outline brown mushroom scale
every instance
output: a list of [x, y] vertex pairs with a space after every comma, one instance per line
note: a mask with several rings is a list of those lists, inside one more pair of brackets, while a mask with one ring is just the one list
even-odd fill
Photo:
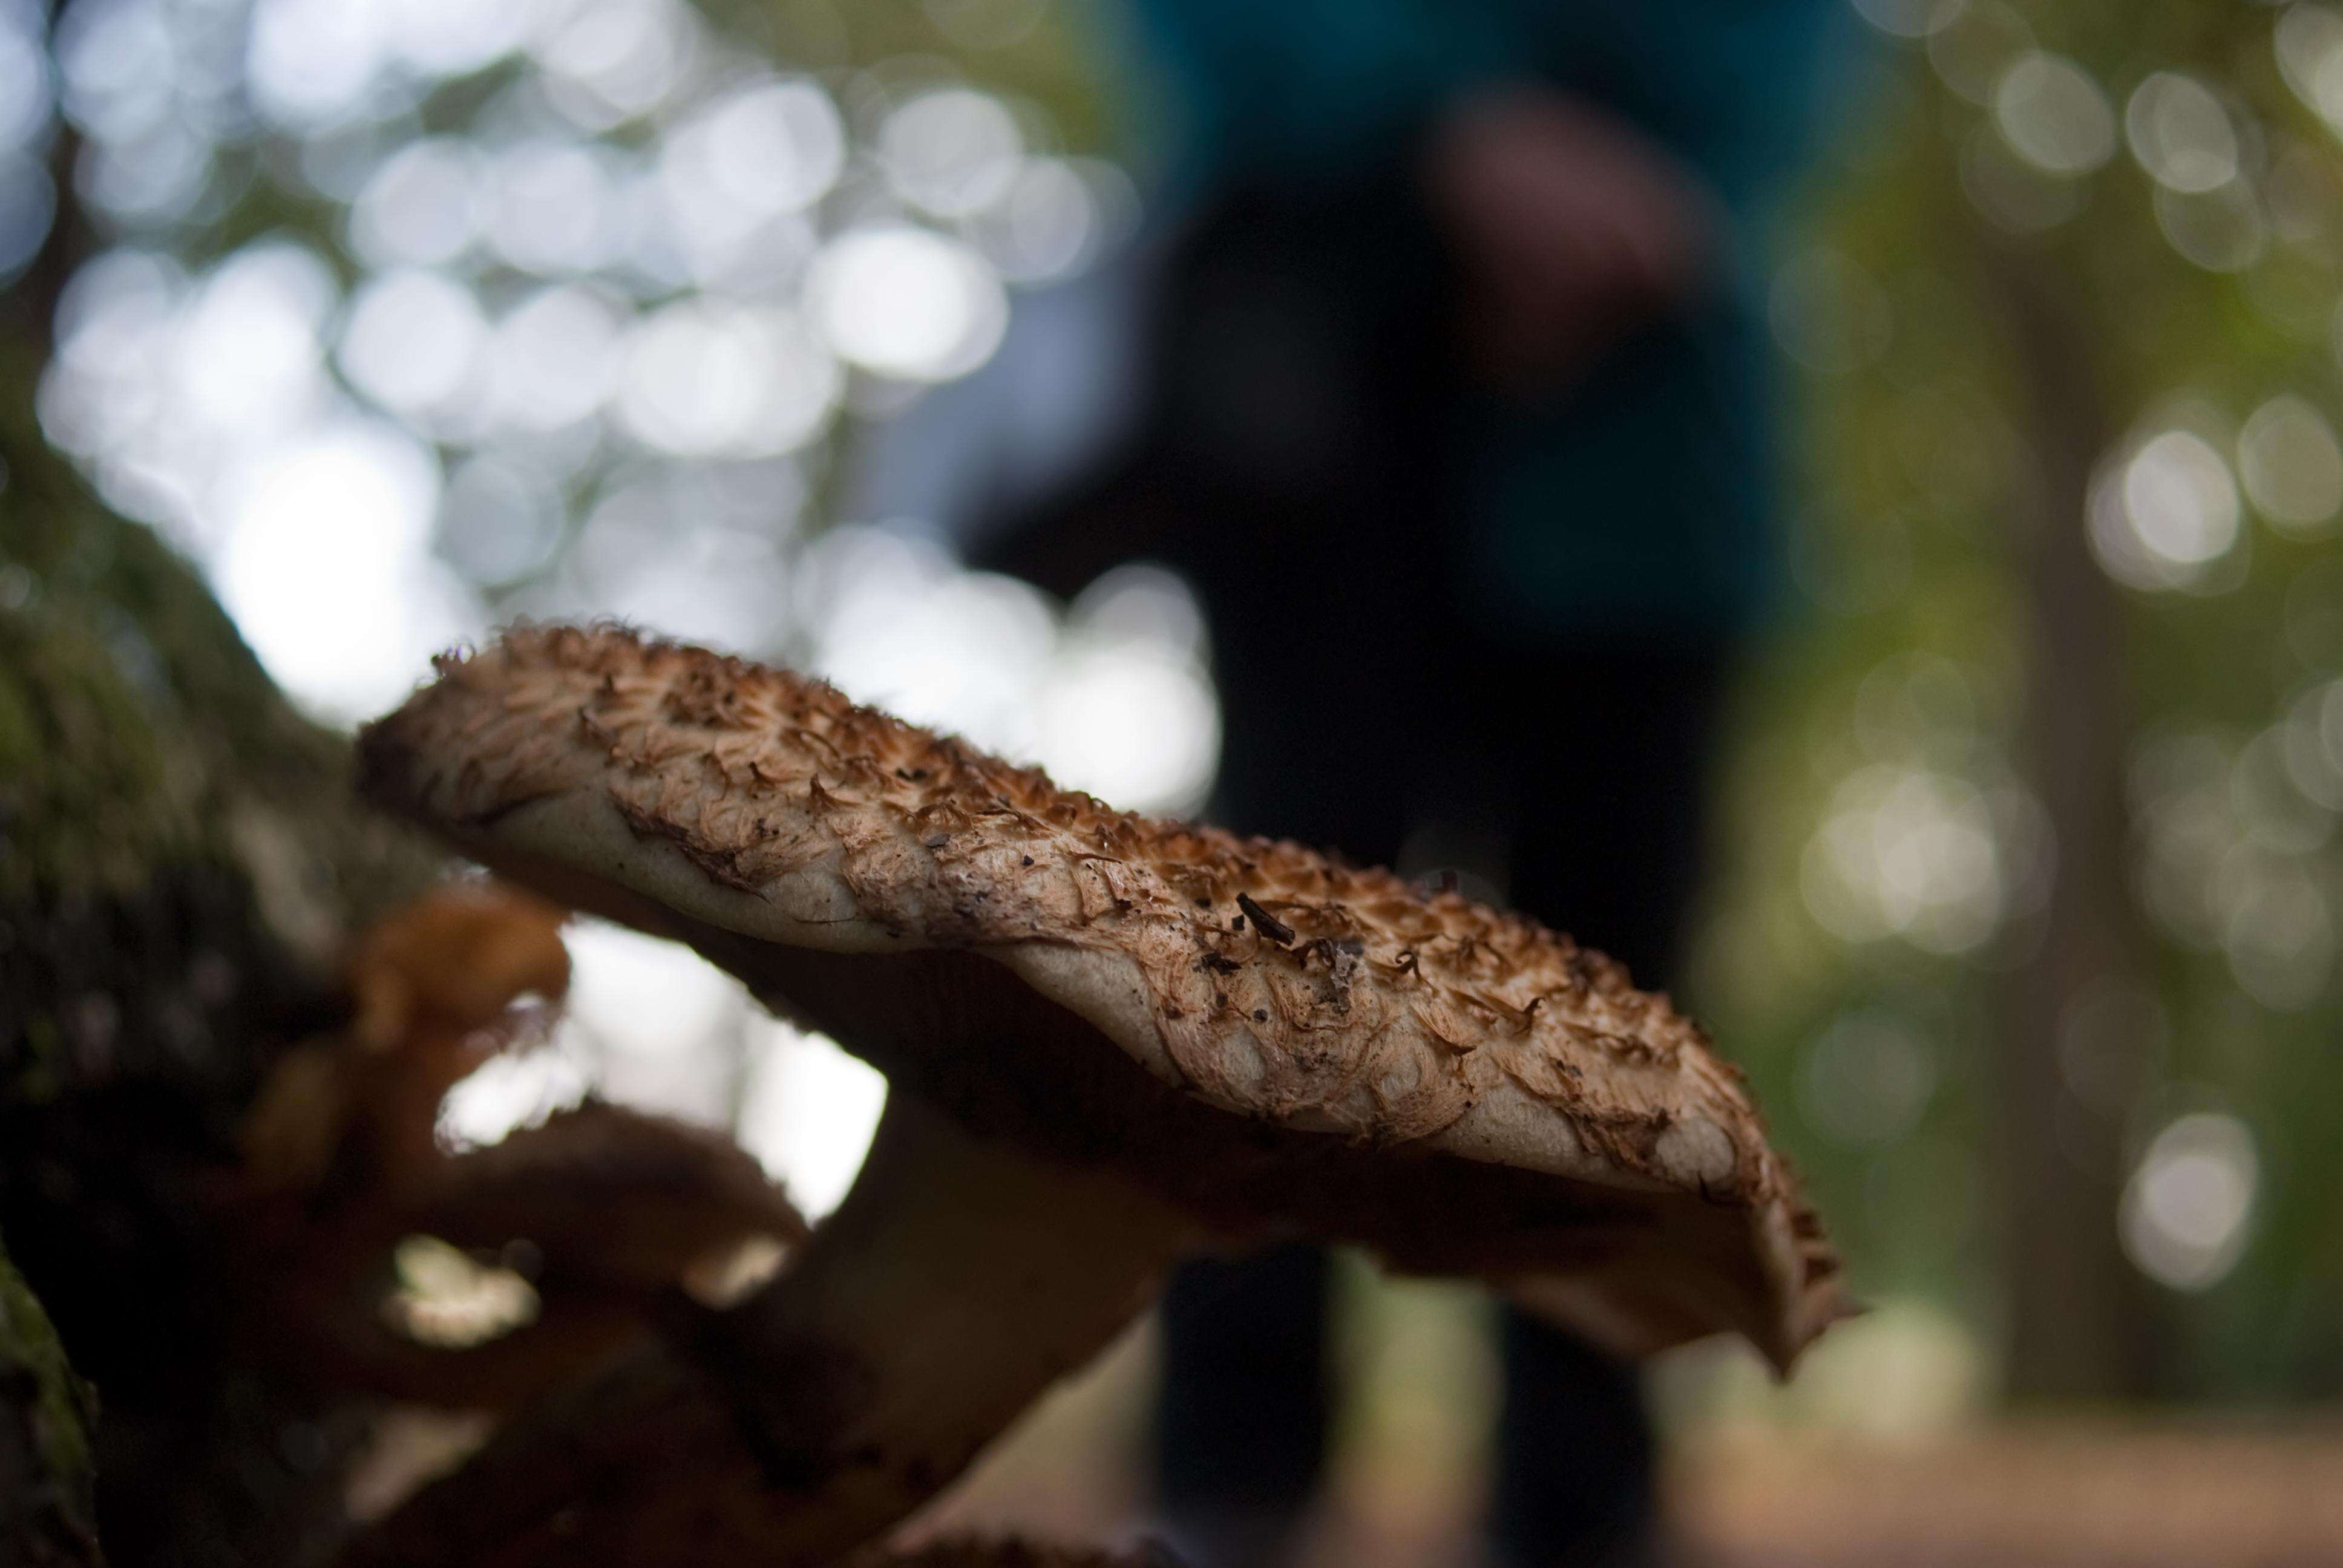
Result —
[[[887, 1073], [897, 1093], [858, 1190], [799, 1262], [725, 1330], [766, 1454], [768, 1475], [820, 1492], [839, 1453], [886, 1452], [891, 1480], [807, 1538], [805, 1561], [870, 1534], [957, 1471], [1033, 1393], [1116, 1331], [1181, 1251], [1298, 1234], [1362, 1244], [1397, 1270], [1480, 1277], [1625, 1354], [1737, 1330], [1781, 1367], [1843, 1310], [1833, 1258], [1732, 1070], [1662, 997], [1635, 990], [1621, 966], [1530, 921], [1294, 846], [1134, 816], [866, 708], [815, 680], [612, 628], [519, 628], [476, 657], [442, 659], [437, 681], [362, 738], [364, 789], [507, 875], [577, 906], [689, 942], [780, 1011], [828, 1031]], [[829, 1356], [819, 1398], [802, 1372], [809, 1344]]]

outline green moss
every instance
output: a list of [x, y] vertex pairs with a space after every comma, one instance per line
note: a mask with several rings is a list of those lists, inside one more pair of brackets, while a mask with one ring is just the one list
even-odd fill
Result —
[[196, 1100], [236, 1102], [239, 1082], [269, 1055], [277, 1030], [308, 1026], [351, 931], [434, 873], [437, 854], [355, 803], [346, 738], [307, 720], [283, 698], [193, 568], [150, 528], [110, 513], [41, 435], [30, 404], [34, 372], [0, 345], [0, 1104], [51, 1104], [84, 1087], [129, 1077], [203, 1084]]
[[[337, 925], [413, 885], [427, 859], [397, 834], [361, 813], [349, 798], [345, 739], [303, 718], [283, 699], [193, 568], [149, 529], [106, 512], [41, 437], [25, 393], [33, 376], [0, 359], [0, 903], [24, 900], [44, 888], [134, 893], [159, 863], [239, 865], [258, 886], [278, 870], [249, 864], [256, 839], [286, 848], [306, 884], [290, 901], [329, 910]], [[318, 946], [315, 930], [287, 934], [301, 945]]]
[[[355, 802], [347, 739], [307, 720], [284, 699], [191, 566], [150, 529], [110, 513], [43, 438], [30, 406], [36, 368], [0, 340], [0, 1205], [12, 1251], [41, 1293], [0, 1261], [0, 1563], [71, 1564], [99, 1561], [89, 1528], [94, 1451], [118, 1546], [143, 1560], [155, 1542], [258, 1539], [271, 1527], [248, 1511], [253, 1477], [285, 1470], [270, 1443], [286, 1422], [314, 1416], [308, 1402], [257, 1403], [220, 1332], [224, 1249], [192, 1192], [235, 1159], [235, 1129], [265, 1066], [283, 1045], [337, 1021], [338, 959], [351, 932], [435, 873], [439, 856]], [[88, 1392], [66, 1366], [45, 1302], [90, 1373], [104, 1380], [113, 1417], [94, 1442]]]
[[13, 1561], [63, 1563], [96, 1560], [94, 1527], [94, 1469], [91, 1434], [98, 1414], [95, 1392], [74, 1372], [43, 1306], [0, 1249], [0, 1420], [22, 1422], [30, 1473], [9, 1476], [11, 1493], [0, 1507], [0, 1552]]

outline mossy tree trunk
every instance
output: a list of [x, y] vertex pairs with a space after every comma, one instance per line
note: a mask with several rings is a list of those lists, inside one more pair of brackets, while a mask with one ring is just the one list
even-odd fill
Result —
[[41, 1303], [0, 1251], [0, 1558], [32, 1568], [70, 1568], [104, 1562], [96, 1532], [93, 1465], [89, 1444], [96, 1403], [88, 1385], [73, 1372]]
[[[109, 514], [41, 439], [30, 407], [38, 355], [0, 343], [0, 1228], [24, 1280], [9, 1299], [12, 1323], [38, 1296], [76, 1371], [96, 1387], [103, 1413], [91, 1440], [97, 1527], [114, 1563], [274, 1564], [315, 1556], [338, 1524], [337, 1462], [364, 1427], [363, 1412], [323, 1404], [239, 1330], [242, 1312], [216, 1200], [234, 1176], [234, 1131], [264, 1069], [280, 1050], [338, 1020], [336, 958], [353, 926], [428, 875], [428, 856], [352, 804], [342, 741], [294, 712], [270, 682], [197, 577], [149, 530]], [[0, 1344], [0, 1468], [11, 1431], [57, 1432], [54, 1377], [7, 1376], [9, 1340]], [[0, 1560], [42, 1562], [30, 1532], [50, 1528], [13, 1496], [0, 1496]], [[90, 1486], [85, 1459], [51, 1442], [60, 1499]]]

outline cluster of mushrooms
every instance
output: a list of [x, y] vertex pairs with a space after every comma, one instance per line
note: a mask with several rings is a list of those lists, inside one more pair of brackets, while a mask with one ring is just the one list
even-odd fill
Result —
[[1620, 966], [1527, 920], [1295, 847], [1124, 814], [787, 672], [600, 627], [518, 628], [480, 653], [442, 660], [437, 679], [361, 738], [363, 790], [523, 889], [689, 946], [743, 980], [768, 1008], [827, 1033], [887, 1073], [891, 1093], [872, 1151], [850, 1196], [766, 1286], [730, 1307], [668, 1302], [660, 1336], [518, 1412], [469, 1465], [417, 1494], [358, 1543], [357, 1561], [417, 1564], [832, 1563], [869, 1546], [950, 1482], [1052, 1382], [1091, 1359], [1146, 1305], [1181, 1257], [1299, 1237], [1361, 1246], [1395, 1271], [1473, 1278], [1624, 1355], [1734, 1331], [1782, 1368], [1845, 1309], [1834, 1258], [1731, 1070], [1664, 998], [1635, 990]]

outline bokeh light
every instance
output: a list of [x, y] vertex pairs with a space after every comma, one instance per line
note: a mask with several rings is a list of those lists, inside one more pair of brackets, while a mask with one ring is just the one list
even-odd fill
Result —
[[2187, 429], [2168, 429], [2139, 441], [2107, 468], [2093, 487], [2089, 509], [2089, 538], [2099, 562], [2112, 577], [2129, 587], [2149, 590], [2180, 588], [2219, 583], [2210, 570], [2240, 542], [2240, 506], [2236, 482], [2223, 456], [2205, 437]]
[[2237, 273], [2250, 266], [2264, 256], [2268, 238], [2268, 223], [2258, 195], [2242, 181], [2233, 180], [2199, 194], [2185, 194], [2167, 186], [2159, 186], [2152, 198], [2158, 228], [2175, 251], [2193, 265], [2215, 273]]
[[850, 232], [830, 242], [809, 267], [806, 290], [809, 311], [840, 357], [880, 374], [914, 381], [950, 379], [978, 367], [998, 345], [1006, 327], [1007, 304], [995, 272], [971, 246], [930, 230], [893, 223]]
[[1200, 810], [1213, 776], [1220, 743], [1218, 709], [1205, 665], [1204, 627], [1194, 598], [1182, 581], [1161, 568], [1132, 565], [1101, 576], [1071, 608], [1058, 658], [1042, 687], [1034, 754], [1057, 779], [1111, 801], [1143, 803], [1143, 809], [1182, 815]]
[[2127, 1254], [2145, 1273], [2176, 1291], [2209, 1289], [2229, 1272], [2245, 1251], [2260, 1169], [2254, 1137], [2243, 1122], [2226, 1113], [2197, 1112], [2177, 1118], [2157, 1133], [2142, 1156], [2125, 1191], [2122, 1211], [2122, 1236]]
[[[277, 186], [346, 205], [350, 276], [302, 243], [266, 235], [212, 260], [183, 264], [126, 245], [94, 256], [67, 294], [41, 417], [114, 504], [156, 523], [211, 572], [277, 678], [321, 715], [350, 719], [416, 679], [432, 642], [480, 634], [498, 616], [617, 613], [749, 651], [786, 654], [821, 636], [790, 613], [802, 503], [849, 406], [878, 407], [976, 367], [1001, 339], [1011, 305], [1003, 280], [1060, 277], [1111, 243], [1129, 199], [1105, 167], [1039, 151], [1047, 124], [978, 87], [935, 76], [879, 108], [859, 145], [830, 81], [789, 72], [677, 0], [498, 0], [492, 4], [86, 0], [58, 43], [66, 111], [89, 142], [80, 179], [116, 221], [155, 228], [236, 202], [256, 158]], [[51, 203], [43, 170], [0, 146], [0, 252], [36, 244]], [[1068, 641], [1068, 692], [1096, 689], [1100, 660], [1124, 659], [1107, 689], [1152, 680], [1195, 709], [1192, 660], [1156, 667]], [[22, 82], [8, 135], [37, 135], [46, 87], [35, 33], [0, 41], [0, 81]], [[640, 464], [725, 469], [714, 513], [678, 512], [704, 499]], [[1208, 768], [1177, 742], [1153, 775], [1191, 794]], [[295, 654], [302, 638], [332, 628], [331, 653]], [[679, 519], [729, 518], [705, 538]]]
[[1995, 86], [1992, 103], [1995, 123], [2008, 144], [2022, 158], [2048, 174], [2068, 176], [2086, 175], [2105, 164], [2116, 150], [2116, 122], [2104, 91], [2094, 78], [2071, 59], [2037, 50], [2020, 55], [2003, 73]]
[[970, 88], [953, 87], [921, 93], [890, 112], [879, 133], [876, 149], [892, 187], [907, 203], [949, 219], [969, 216], [1003, 199], [1017, 178], [1023, 145], [1015, 119], [996, 97]]
[[384, 409], [418, 419], [450, 406], [469, 386], [487, 337], [487, 323], [475, 295], [460, 282], [446, 275], [420, 269], [405, 269], [372, 277], [352, 299], [336, 352], [336, 363], [351, 386]]
[[[1966, 779], [1922, 768], [1874, 764], [1849, 775], [1833, 793], [1827, 816], [1805, 849], [1801, 880], [1808, 911], [1823, 928], [1853, 943], [1896, 937], [1932, 953], [1961, 953], [1979, 948], [1994, 935], [2011, 907], [2014, 879], [2006, 833], [1988, 798]], [[2015, 796], [2004, 801], [2005, 815], [2023, 813]]]
[[846, 136], [837, 110], [825, 91], [808, 80], [753, 82], [698, 108], [676, 124], [661, 141], [655, 176], [662, 216], [674, 225], [685, 273], [704, 284], [719, 284], [786, 272], [802, 260], [811, 236], [793, 221], [801, 211], [830, 191], [845, 168]]
[[2248, 417], [2237, 436], [2238, 471], [2246, 495], [2263, 518], [2280, 533], [2306, 537], [2325, 532], [2343, 508], [2343, 450], [2328, 420], [2316, 407], [2299, 397], [2286, 394], [2266, 402]]
[[1835, 1020], [1808, 1049], [1799, 1076], [1799, 1106], [1807, 1120], [1825, 1138], [1850, 1146], [1890, 1144], [1909, 1134], [1924, 1111], [1936, 1084], [1936, 1066], [1929, 1049], [1905, 1020], [1876, 1010], [1851, 1013]]
[[2343, 127], [2343, 16], [2324, 5], [2306, 3], [2288, 5], [2278, 16], [2273, 33], [2273, 51], [2281, 75], [2293, 92], [2331, 127]]
[[2237, 177], [2240, 156], [2237, 134], [2220, 100], [2202, 82], [2186, 74], [2167, 71], [2152, 74], [2136, 89], [2127, 105], [2124, 122], [2127, 144], [2143, 169], [2164, 187], [2186, 195], [2213, 191]]
[[304, 442], [274, 446], [225, 484], [228, 537], [213, 563], [216, 591], [255, 652], [314, 706], [350, 722], [377, 712], [402, 696], [431, 656], [469, 632], [478, 618], [463, 586], [427, 551], [440, 476], [430, 452], [404, 432], [377, 421], [318, 427]]
[[617, 199], [618, 169], [615, 155], [573, 141], [540, 136], [522, 138], [488, 155], [484, 170], [485, 240], [499, 260], [521, 271], [545, 276], [593, 271], [618, 258], [625, 216]]
[[916, 720], [944, 726], [1013, 759], [1041, 763], [1064, 786], [1090, 790], [1124, 808], [1178, 815], [1201, 809], [1217, 761], [1219, 719], [1204, 659], [1202, 616], [1185, 584], [1160, 568], [1130, 567], [1101, 578], [1061, 622], [1036, 591], [1011, 578], [959, 571], [938, 548], [913, 536], [877, 528], [846, 528], [820, 539], [801, 578], [811, 604], [814, 667], [853, 696]]
[[387, 156], [361, 188], [349, 212], [349, 244], [358, 258], [377, 269], [404, 264], [427, 266], [447, 263], [462, 256], [477, 236], [485, 196], [478, 155], [468, 146], [453, 138], [430, 137], [415, 140]]
[[484, 411], [489, 428], [521, 433], [553, 431], [576, 425], [596, 414], [615, 387], [619, 368], [620, 342], [628, 319], [623, 303], [601, 288], [565, 283], [548, 287], [524, 298], [493, 326], [484, 351]]
[[686, 300], [639, 323], [629, 336], [617, 409], [623, 427], [650, 449], [689, 456], [759, 457], [791, 451], [820, 435], [840, 397], [840, 378], [837, 363], [792, 313], [784, 310]]

